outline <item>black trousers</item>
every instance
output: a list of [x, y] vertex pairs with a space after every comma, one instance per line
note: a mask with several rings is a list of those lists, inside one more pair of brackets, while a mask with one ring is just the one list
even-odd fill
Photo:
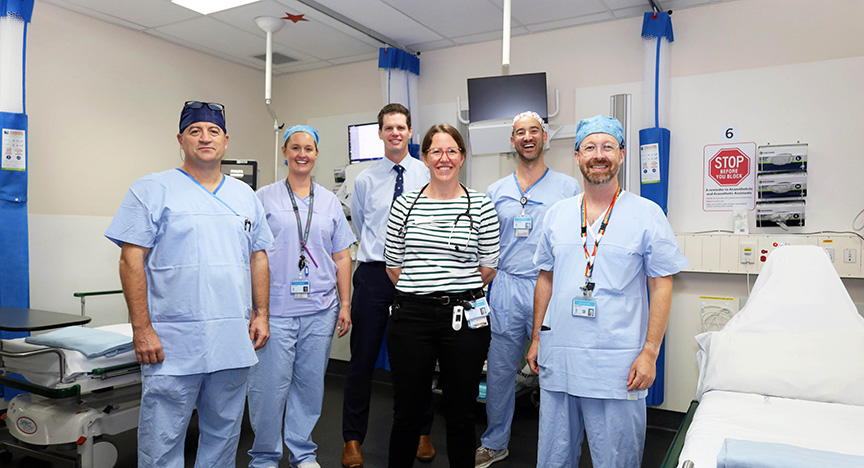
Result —
[[[367, 433], [370, 407], [371, 387], [372, 376], [385, 334], [390, 307], [394, 300], [395, 288], [388, 276], [383, 262], [365, 262], [358, 264], [353, 277], [353, 293], [351, 302], [352, 328], [350, 339], [351, 357], [348, 368], [343, 400], [343, 438], [345, 442], [356, 440], [362, 444]], [[427, 436], [430, 432], [435, 409], [429, 402], [421, 433]]]
[[413, 466], [423, 419], [431, 398], [431, 382], [437, 360], [440, 372], [439, 380], [443, 395], [443, 406], [447, 432], [446, 437], [448, 458], [451, 468], [474, 467], [474, 451], [477, 443], [475, 427], [475, 410], [483, 364], [486, 358], [491, 336], [489, 326], [471, 330], [464, 321], [461, 330], [455, 331], [452, 327], [453, 305], [436, 305], [416, 302], [397, 294], [387, 331], [388, 345], [394, 391], [394, 418], [389, 447], [389, 468], [401, 468]]

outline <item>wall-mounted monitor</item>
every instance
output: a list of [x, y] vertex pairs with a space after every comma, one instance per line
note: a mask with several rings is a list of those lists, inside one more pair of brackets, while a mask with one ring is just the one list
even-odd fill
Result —
[[221, 172], [228, 176], [233, 177], [246, 183], [254, 190], [257, 190], [257, 179], [258, 174], [257, 161], [253, 160], [221, 160]]
[[470, 78], [467, 81], [469, 108], [469, 121], [474, 122], [497, 119], [511, 118], [520, 113], [529, 110], [536, 112], [548, 123], [546, 79], [546, 72], [528, 74]]
[[348, 133], [349, 163], [353, 164], [360, 162], [381, 159], [384, 155], [384, 142], [379, 138], [377, 121], [372, 123], [358, 124], [348, 126]]

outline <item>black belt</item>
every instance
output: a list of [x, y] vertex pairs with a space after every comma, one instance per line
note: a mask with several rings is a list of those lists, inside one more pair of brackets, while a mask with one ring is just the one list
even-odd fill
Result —
[[458, 305], [466, 301], [471, 301], [483, 297], [482, 287], [477, 289], [463, 292], [446, 294], [442, 293], [438, 294], [434, 293], [426, 295], [414, 294], [402, 292], [397, 290], [396, 297], [396, 302], [409, 302], [429, 304], [445, 306], [450, 305]]

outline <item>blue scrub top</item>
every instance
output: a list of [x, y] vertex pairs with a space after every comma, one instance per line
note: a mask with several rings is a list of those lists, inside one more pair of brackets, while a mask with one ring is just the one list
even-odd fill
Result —
[[[299, 263], [300, 245], [296, 218], [284, 179], [259, 189], [257, 194], [265, 209], [267, 221], [276, 241], [267, 251], [270, 268], [270, 317], [291, 317], [313, 314], [334, 307], [339, 300], [337, 292], [336, 277], [337, 268], [331, 254], [347, 249], [356, 240], [340, 203], [335, 195], [321, 186], [313, 183], [315, 197], [310, 232], [307, 245], [314, 262], [306, 255], [309, 272], [308, 278], [304, 273], [302, 278], [309, 281], [310, 291], [307, 299], [295, 299], [290, 290], [290, 281], [299, 279]], [[301, 198], [295, 195], [302, 227], [305, 234], [309, 208], [309, 197]]]
[[247, 330], [252, 308], [250, 258], [252, 252], [266, 249], [274, 240], [265, 219], [263, 207], [248, 185], [231, 177], [224, 177], [220, 186], [213, 194], [181, 171], [174, 169], [148, 175], [133, 184], [104, 235], [119, 246], [128, 243], [151, 249], [145, 260], [148, 308], [153, 327], [162, 342], [165, 359], [162, 363], [142, 366], [143, 375], [189, 375], [250, 366], [258, 362]]
[[[580, 287], [585, 284], [586, 259], [580, 234], [581, 224], [580, 212], [582, 196], [578, 196], [557, 203], [546, 213], [546, 222], [535, 256], [535, 262], [540, 269], [554, 272], [552, 294], [543, 323], [549, 330], [540, 330], [539, 362], [541, 387], [547, 390], [565, 392], [575, 396], [593, 398], [624, 399], [628, 397], [627, 382], [631, 365], [644, 346], [647, 332], [649, 305], [646, 282], [648, 277], [661, 277], [675, 274], [690, 265], [678, 247], [677, 241], [665, 215], [656, 203], [623, 191], [614, 208], [597, 252], [592, 280], [595, 284], [596, 318], [573, 316], [573, 300], [583, 296]], [[636, 391], [637, 398], [644, 398], [648, 391]], [[593, 240], [589, 233], [588, 249], [593, 251]]]
[[521, 192], [517, 182], [511, 174], [490, 185], [486, 194], [491, 199], [498, 214], [500, 230], [500, 252], [498, 270], [514, 275], [536, 279], [539, 269], [533, 262], [533, 257], [543, 229], [545, 213], [558, 201], [578, 195], [581, 191], [578, 181], [572, 177], [549, 169], [545, 176], [526, 192], [527, 202], [525, 206], [525, 215], [532, 217], [532, 228], [527, 237], [517, 237], [513, 226], [514, 218], [522, 215]]

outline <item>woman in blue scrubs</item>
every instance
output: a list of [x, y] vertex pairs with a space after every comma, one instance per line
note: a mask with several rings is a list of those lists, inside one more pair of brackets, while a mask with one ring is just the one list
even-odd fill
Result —
[[340, 203], [334, 194], [310, 180], [318, 154], [318, 132], [313, 127], [298, 125], [285, 130], [282, 152], [288, 162], [289, 172], [287, 178], [264, 187], [257, 193], [265, 209], [267, 221], [274, 236], [274, 244], [267, 252], [270, 263], [270, 343], [258, 352], [259, 363], [250, 370], [248, 400], [251, 424], [255, 434], [250, 468], [277, 467], [282, 456], [282, 441], [288, 447], [290, 464], [299, 468], [321, 467], [316, 460], [317, 445], [311, 440], [311, 433], [320, 415], [323, 398], [324, 380], [334, 329], [339, 329], [339, 338], [346, 334], [350, 326], [350, 283], [351, 263], [348, 248], [356, 239], [346, 219]]

